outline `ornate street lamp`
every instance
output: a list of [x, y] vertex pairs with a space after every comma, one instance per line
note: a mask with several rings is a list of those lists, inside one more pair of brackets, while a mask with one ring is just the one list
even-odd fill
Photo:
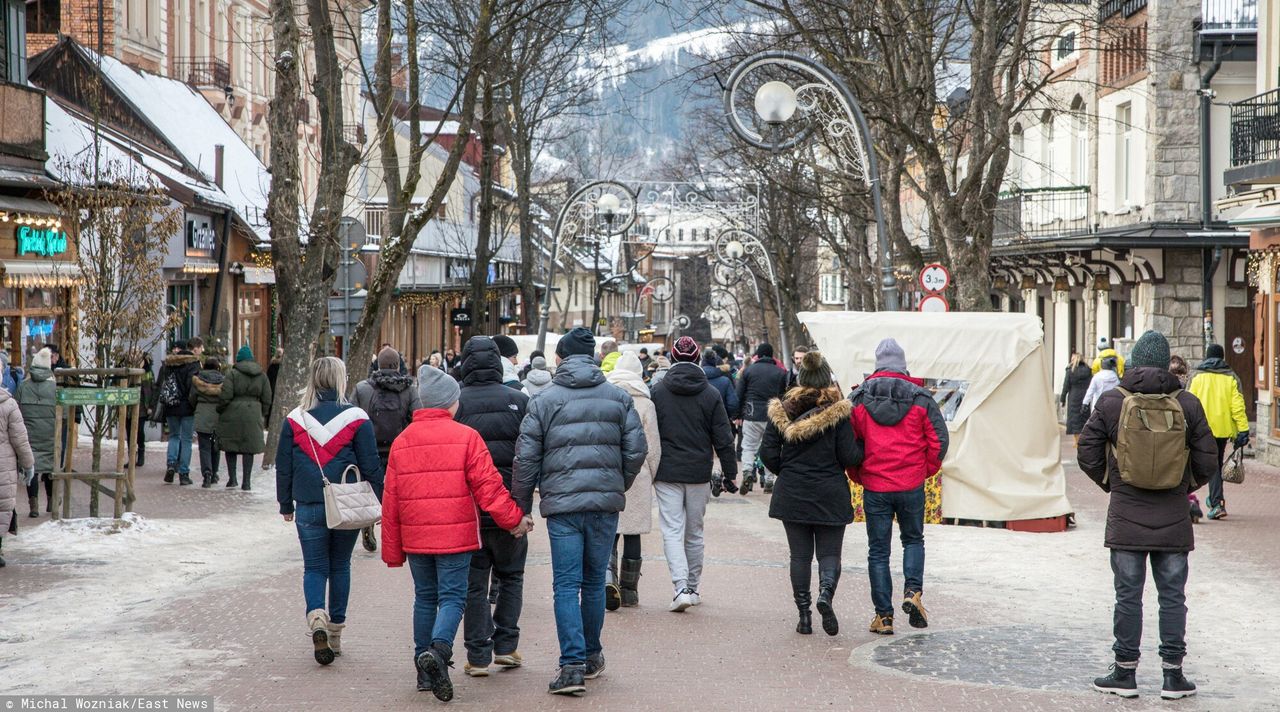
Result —
[[732, 228], [720, 233], [713, 246], [713, 253], [717, 262], [730, 270], [737, 272], [746, 271], [754, 277], [754, 272], [750, 268], [747, 262], [754, 262], [757, 267], [765, 272], [772, 286], [780, 330], [779, 337], [780, 345], [783, 355], [790, 352], [785, 326], [786, 319], [772, 259], [758, 238], [748, 231]]
[[[810, 130], [792, 131], [785, 140], [777, 141], [778, 129], [789, 122], [798, 110], [808, 127], [821, 133], [837, 164], [859, 178], [870, 191], [876, 221], [881, 274], [882, 305], [885, 310], [898, 310], [899, 304], [888, 231], [885, 224], [878, 167], [867, 122], [855, 97], [844, 82], [823, 65], [797, 53], [782, 51], [769, 51], [752, 55], [737, 65], [730, 75], [724, 94], [725, 113], [732, 129], [743, 141], [757, 148], [774, 151], [795, 146], [809, 138]], [[772, 129], [770, 141], [754, 128], [755, 121], [744, 120], [741, 98], [745, 87], [758, 82], [762, 76], [777, 76], [779, 69], [801, 77], [798, 86], [774, 79], [760, 83], [754, 94], [754, 109], [758, 118]]]

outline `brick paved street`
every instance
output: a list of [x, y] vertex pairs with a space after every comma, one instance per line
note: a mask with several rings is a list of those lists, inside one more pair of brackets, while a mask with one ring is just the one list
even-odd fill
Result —
[[[666, 612], [669, 590], [658, 532], [646, 536], [640, 608], [608, 615], [604, 637], [609, 668], [582, 699], [556, 699], [544, 693], [558, 656], [551, 609], [549, 552], [541, 519], [532, 539], [522, 626], [525, 669], [472, 680], [455, 671], [456, 709], [755, 710], [815, 709], [986, 710], [1257, 710], [1280, 709], [1280, 600], [1280, 546], [1272, 533], [1280, 521], [1280, 472], [1255, 466], [1248, 484], [1228, 489], [1231, 519], [1200, 525], [1189, 590], [1190, 620], [1188, 674], [1202, 687], [1199, 697], [1178, 703], [1159, 702], [1155, 647], [1155, 600], [1149, 593], [1140, 700], [1109, 699], [1086, 688], [1109, 660], [1110, 571], [1100, 537], [1106, 497], [1069, 466], [1070, 493], [1081, 526], [1065, 534], [1039, 535], [954, 527], [928, 527], [926, 589], [933, 625], [923, 634], [903, 625], [895, 638], [879, 639], [864, 631], [870, 616], [865, 567], [865, 531], [849, 527], [837, 608], [843, 627], [838, 637], [795, 635], [781, 525], [767, 518], [764, 496], [713, 499], [708, 515], [708, 563], [703, 585], [704, 605], [683, 615]], [[191, 692], [216, 695], [219, 710], [405, 709], [439, 704], [414, 689], [410, 632], [411, 585], [408, 569], [387, 569], [376, 556], [358, 549], [344, 655], [329, 669], [315, 666], [304, 630], [300, 556], [293, 530], [275, 515], [271, 474], [258, 477], [253, 494], [163, 485], [154, 465], [139, 477], [139, 523], [117, 534], [45, 526], [5, 540], [10, 566], [0, 572], [0, 692]]]

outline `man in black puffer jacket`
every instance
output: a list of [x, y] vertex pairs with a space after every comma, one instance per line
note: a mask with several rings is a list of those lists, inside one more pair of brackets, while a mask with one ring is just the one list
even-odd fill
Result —
[[643, 429], [630, 395], [606, 381], [605, 375], [592, 359], [595, 345], [591, 332], [580, 326], [561, 339], [555, 350], [560, 363], [550, 386], [531, 401], [517, 441], [513, 497], [525, 512], [531, 511], [534, 487], [541, 492], [540, 512], [546, 519], [551, 548], [554, 584], [554, 608], [561, 651], [559, 676], [551, 683], [550, 693], [576, 694], [585, 690], [583, 678], [594, 678], [605, 668], [600, 637], [605, 612], [605, 575], [612, 553], [619, 513], [625, 506], [625, 494], [642, 467], [648, 451]]
[[[521, 665], [518, 647], [524, 571], [529, 539], [514, 537], [496, 524], [488, 513], [481, 511], [481, 548], [472, 554], [464, 628], [464, 635], [468, 658], [464, 671], [469, 675], [484, 674], [492, 661], [503, 669]], [[455, 421], [473, 428], [484, 439], [495, 466], [510, 491], [516, 443], [529, 400], [526, 394], [503, 385], [503, 358], [493, 338], [475, 335], [463, 346], [460, 369], [463, 376]], [[496, 604], [491, 607], [489, 593], [491, 575], [496, 589]]]
[[[742, 437], [742, 463], [746, 473], [741, 491], [744, 495], [748, 493], [757, 476], [755, 461], [768, 421], [768, 407], [771, 400], [785, 396], [788, 383], [788, 372], [775, 360], [772, 345], [762, 342], [755, 351], [756, 361], [742, 371], [738, 380], [737, 389]], [[765, 492], [772, 492], [772, 474], [762, 468], [759, 473], [759, 479]]]
[[733, 481], [737, 471], [732, 432], [721, 395], [698, 365], [699, 347], [692, 338], [682, 335], [671, 349], [675, 363], [664, 378], [652, 388], [651, 396], [655, 406], [663, 451], [659, 467], [654, 479], [665, 553], [674, 589], [671, 611], [681, 612], [701, 602], [698, 587], [703, 565], [703, 519], [710, 496], [719, 492], [711, 489], [713, 448], [723, 471], [723, 486], [731, 492], [736, 491]]

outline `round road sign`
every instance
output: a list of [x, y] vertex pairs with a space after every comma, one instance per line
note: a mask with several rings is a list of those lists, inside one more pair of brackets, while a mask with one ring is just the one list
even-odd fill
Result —
[[933, 263], [923, 267], [919, 276], [919, 282], [924, 290], [929, 293], [938, 293], [946, 290], [950, 283], [950, 275], [947, 269], [942, 265], [937, 263]]
[[949, 304], [945, 298], [937, 294], [931, 294], [924, 297], [921, 301], [918, 308], [920, 312], [924, 312], [941, 313], [949, 311]]

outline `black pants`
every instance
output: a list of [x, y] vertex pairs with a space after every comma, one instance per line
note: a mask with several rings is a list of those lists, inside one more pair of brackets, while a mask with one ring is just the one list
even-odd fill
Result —
[[250, 489], [250, 474], [252, 467], [254, 454], [248, 453], [238, 453], [227, 451], [225, 454], [228, 476], [228, 483], [236, 479], [236, 458], [240, 457], [243, 467], [243, 474], [241, 480], [241, 485], [243, 489]]
[[811, 591], [811, 567], [815, 554], [818, 561], [820, 586], [829, 586], [834, 589], [840, 577], [841, 557], [845, 525], [815, 525], [783, 522], [790, 552], [790, 577], [794, 593]]
[[1159, 607], [1158, 627], [1160, 640], [1159, 651], [1162, 661], [1180, 667], [1186, 652], [1185, 636], [1187, 613], [1185, 587], [1189, 572], [1187, 552], [1130, 551], [1111, 549], [1111, 558], [1116, 596], [1113, 621], [1115, 640], [1113, 647], [1117, 662], [1135, 662], [1139, 660], [1143, 620], [1143, 597], [1148, 559], [1157, 591]]
[[642, 555], [641, 540], [640, 535], [622, 535], [620, 534], [615, 536], [614, 549], [616, 556], [617, 550], [617, 543], [620, 538], [623, 543], [623, 549], [622, 558], [627, 559], [641, 559]]
[[214, 433], [207, 433], [197, 432], [197, 444], [199, 453], [200, 467], [202, 473], [209, 472], [216, 477], [219, 469], [219, 446]]
[[137, 440], [136, 445], [136, 462], [138, 466], [142, 466], [145, 462], [146, 442], [146, 425], [148, 421], [145, 417], [138, 424]]
[[[515, 652], [518, 647], [520, 630], [518, 624], [522, 608], [524, 570], [528, 549], [528, 537], [515, 538], [506, 531], [498, 529], [483, 529], [481, 533], [481, 548], [473, 553], [470, 566], [467, 602], [464, 617], [464, 636], [468, 659], [473, 666], [489, 666], [494, 655], [505, 655]], [[491, 575], [496, 579], [497, 601], [493, 606], [489, 602], [489, 590]]]
[[43, 473], [38, 475], [26, 486], [28, 498], [38, 497], [39, 489], [41, 481], [43, 481], [47, 499], [52, 500], [53, 483], [50, 473]]
[[1210, 508], [1217, 506], [1225, 506], [1223, 487], [1222, 471], [1225, 460], [1226, 447], [1231, 440], [1227, 438], [1215, 438], [1217, 446], [1218, 466], [1211, 476], [1208, 486], [1209, 494], [1207, 503]]

